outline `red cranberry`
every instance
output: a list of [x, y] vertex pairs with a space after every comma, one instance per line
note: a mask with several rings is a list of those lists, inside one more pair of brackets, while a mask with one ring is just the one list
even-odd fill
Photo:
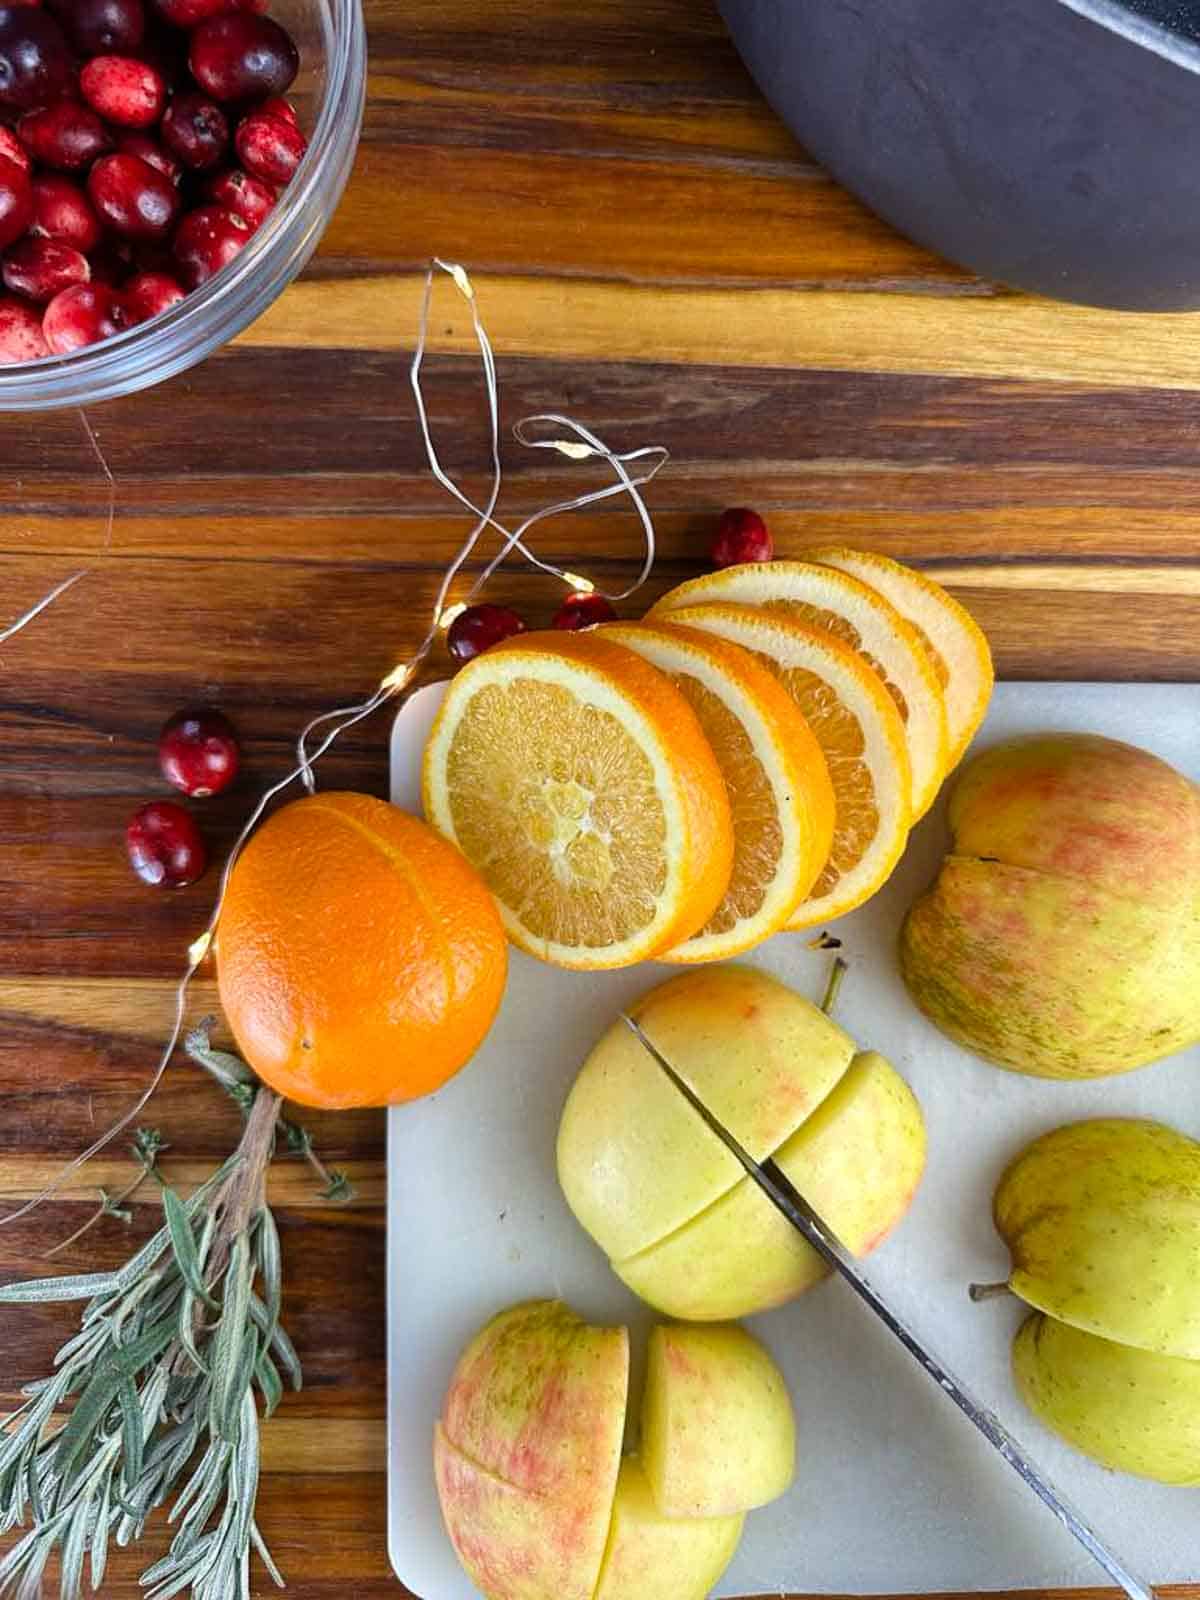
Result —
[[12, 364], [37, 359], [51, 353], [42, 329], [42, 319], [38, 312], [26, 303], [15, 299], [0, 296], [0, 364]]
[[47, 7], [62, 25], [71, 43], [80, 54], [86, 57], [113, 53], [127, 55], [137, 51], [143, 40], [145, 29], [145, 17], [142, 0], [46, 0]]
[[75, 182], [56, 174], [42, 174], [32, 180], [33, 218], [30, 230], [32, 234], [58, 240], [86, 254], [95, 248], [100, 238], [100, 225], [82, 188]]
[[161, 731], [159, 743], [160, 765], [166, 780], [189, 796], [199, 798], [215, 795], [229, 786], [236, 779], [239, 763], [239, 746], [235, 731], [226, 717], [214, 708], [185, 709], [170, 718]]
[[4, 249], [26, 232], [33, 218], [32, 184], [28, 172], [14, 162], [0, 157], [0, 250]]
[[19, 293], [40, 304], [45, 304], [62, 291], [75, 285], [89, 283], [91, 274], [87, 258], [78, 250], [59, 241], [28, 235], [16, 243], [5, 253], [1, 270], [5, 286], [14, 293]]
[[160, 135], [167, 149], [186, 166], [195, 170], [203, 170], [213, 167], [220, 161], [228, 146], [230, 136], [229, 123], [224, 113], [216, 103], [199, 92], [186, 91], [176, 95], [168, 108], [161, 125]]
[[612, 606], [604, 596], [591, 592], [577, 592], [571, 594], [553, 616], [552, 625], [557, 630], [576, 631], [615, 620], [616, 614]]
[[136, 156], [121, 153], [102, 157], [93, 167], [88, 177], [88, 195], [101, 221], [126, 238], [141, 240], [160, 239], [168, 234], [179, 212], [180, 202], [178, 191], [169, 178]]
[[713, 567], [719, 569], [754, 562], [771, 561], [774, 552], [773, 541], [766, 524], [759, 514], [747, 508], [731, 508], [723, 513], [710, 548], [710, 557]]
[[136, 130], [121, 130], [117, 136], [117, 147], [119, 151], [136, 156], [167, 177], [178, 187], [182, 176], [182, 168], [179, 162], [171, 155], [149, 134]]
[[189, 54], [190, 70], [202, 89], [219, 101], [240, 101], [258, 97], [283, 94], [295, 78], [299, 64], [298, 50], [291, 38], [281, 26], [268, 17], [242, 11], [215, 17], [201, 24], [193, 33]]
[[27, 173], [31, 173], [32, 161], [28, 151], [12, 130], [6, 127], [0, 127], [0, 156], [15, 163]]
[[203, 873], [207, 864], [207, 851], [199, 828], [192, 816], [180, 805], [167, 801], [156, 801], [142, 807], [134, 815], [126, 828], [126, 845], [131, 866], [141, 880], [151, 886], [170, 888], [183, 887], [197, 880]]
[[162, 74], [150, 63], [129, 56], [104, 55], [94, 57], [85, 64], [80, 75], [80, 90], [87, 103], [108, 122], [125, 127], [144, 128], [155, 124], [162, 117], [166, 96], [166, 85]]
[[66, 171], [82, 170], [90, 166], [94, 160], [112, 148], [112, 139], [100, 118], [90, 107], [64, 100], [22, 118], [18, 126], [20, 137], [35, 158], [44, 165]]
[[0, 9], [0, 106], [10, 110], [25, 111], [56, 102], [68, 92], [72, 77], [70, 51], [61, 28], [54, 18], [38, 7], [26, 5], [2, 5]]
[[488, 603], [483, 603], [468, 607], [453, 620], [447, 633], [447, 647], [452, 659], [463, 664], [507, 638], [525, 631], [526, 625], [520, 616], [512, 609]]
[[237, 0], [154, 0], [155, 7], [165, 22], [178, 29], [190, 30], [212, 17], [236, 9]]
[[94, 281], [67, 289], [57, 294], [45, 309], [42, 325], [46, 341], [53, 354], [64, 354], [113, 336], [130, 325], [130, 317], [120, 299], [109, 285], [103, 282]]
[[294, 174], [307, 147], [307, 141], [297, 127], [282, 119], [255, 110], [239, 123], [235, 137], [236, 150], [243, 165], [253, 175], [273, 184], [285, 185]]
[[212, 177], [204, 187], [207, 197], [242, 218], [255, 230], [259, 227], [275, 204], [277, 195], [273, 186], [239, 170], [235, 169]]
[[253, 230], [243, 218], [214, 203], [193, 211], [184, 217], [176, 233], [172, 246], [184, 283], [193, 290], [230, 262], [251, 238]]
[[156, 271], [145, 271], [132, 276], [124, 286], [123, 297], [132, 315], [137, 322], [145, 321], [159, 314], [184, 298], [184, 292], [178, 281], [167, 273]]
[[266, 115], [278, 117], [298, 128], [299, 121], [296, 109], [292, 102], [282, 96], [274, 96], [265, 100], [256, 108]]

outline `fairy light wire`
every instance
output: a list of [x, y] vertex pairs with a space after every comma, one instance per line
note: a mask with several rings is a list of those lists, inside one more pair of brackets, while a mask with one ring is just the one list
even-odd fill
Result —
[[[436, 259], [426, 272], [417, 343], [409, 370], [420, 430], [431, 472], [442, 487], [476, 519], [439, 584], [428, 629], [413, 655], [386, 675], [366, 701], [311, 718], [298, 739], [296, 766], [262, 793], [235, 840], [222, 869], [215, 902], [204, 931], [187, 949], [187, 965], [175, 989], [173, 1023], [147, 1087], [121, 1119], [63, 1168], [40, 1193], [0, 1218], [0, 1227], [19, 1220], [57, 1192], [84, 1165], [133, 1124], [160, 1085], [183, 1030], [189, 986], [213, 945], [234, 866], [270, 804], [298, 780], [311, 793], [316, 789], [313, 768], [341, 735], [408, 690], [439, 636], [447, 612], [474, 599], [501, 563], [515, 550], [527, 563], [575, 588], [596, 588], [592, 581], [540, 559], [522, 540], [529, 529], [541, 521], [626, 493], [632, 498], [645, 536], [646, 554], [636, 582], [610, 599], [625, 598], [643, 584], [653, 565], [655, 549], [653, 521], [639, 492], [669, 460], [665, 447], [647, 446], [617, 456], [591, 431], [563, 415], [548, 413], [524, 419], [514, 430], [518, 441], [530, 448], [554, 450], [574, 460], [601, 458], [616, 472], [616, 483], [557, 504], [525, 519], [514, 531], [506, 528], [494, 516], [502, 488], [499, 391], [494, 352], [469, 278], [462, 266]], [[448, 275], [469, 304], [487, 392], [489, 450], [492, 466], [491, 485], [483, 507], [475, 505], [443, 468], [435, 444], [421, 384], [435, 279], [440, 270]], [[488, 528], [501, 535], [501, 549], [477, 577], [464, 600], [446, 606], [452, 585]], [[576, 435], [574, 439], [527, 437], [528, 427], [547, 423]], [[21, 627], [84, 573], [75, 574], [18, 622]], [[115, 485], [85, 416], [83, 421], [115, 493]], [[332, 723], [311, 752], [307, 748], [317, 729]], [[653, 465], [633, 475], [627, 465], [645, 460]]]
[[0, 633], [0, 644], [4, 643], [19, 633], [52, 604], [78, 582], [89, 574], [89, 569], [83, 569], [72, 574], [52, 589]]

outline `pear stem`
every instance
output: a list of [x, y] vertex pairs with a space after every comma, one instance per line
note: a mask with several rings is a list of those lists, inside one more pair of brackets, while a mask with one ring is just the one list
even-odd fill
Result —
[[827, 1015], [831, 1015], [845, 976], [848, 970], [848, 965], [842, 957], [838, 956], [833, 961], [820, 1009]]
[[1001, 1297], [1013, 1293], [1007, 1281], [987, 1284], [972, 1283], [969, 1287], [969, 1296], [972, 1301], [978, 1303]]

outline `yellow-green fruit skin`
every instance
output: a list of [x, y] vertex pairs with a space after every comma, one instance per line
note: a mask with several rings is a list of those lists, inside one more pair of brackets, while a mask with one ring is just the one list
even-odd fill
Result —
[[[564, 1107], [557, 1144], [558, 1175], [564, 1196], [581, 1224], [614, 1261], [633, 1256], [688, 1222], [744, 1178], [740, 1164], [696, 1114], [631, 1031], [619, 1020], [603, 1035], [583, 1065]], [[688, 972], [653, 989], [630, 1009], [648, 1035], [705, 1104], [758, 1160], [767, 1158], [813, 1112], [843, 1075], [855, 1051], [852, 1040], [805, 998], [765, 973], [731, 964]]]
[[786, 1492], [795, 1475], [796, 1433], [794, 1413], [784, 1377], [766, 1349], [752, 1335], [736, 1325], [658, 1325], [650, 1334], [640, 1453], [656, 1507], [667, 1517], [728, 1517], [765, 1505]]
[[446, 1528], [462, 1566], [488, 1600], [592, 1600], [605, 1548], [620, 1460], [628, 1391], [629, 1357], [627, 1329], [590, 1327], [560, 1302], [529, 1302], [502, 1313], [486, 1325], [465, 1350], [452, 1377], [434, 1439], [434, 1476]]
[[953, 788], [948, 815], [953, 844], [934, 886], [913, 905], [902, 931], [900, 958], [904, 980], [917, 1004], [941, 1030], [973, 1052], [1013, 1071], [1055, 1078], [1084, 1078], [1128, 1072], [1200, 1040], [1200, 789], [1148, 751], [1096, 736], [1063, 733], [1031, 736], [998, 746], [970, 762]]
[[664, 1516], [655, 1503], [639, 1460], [632, 1456], [622, 1461], [613, 1508], [608, 1544], [594, 1600], [703, 1600], [723, 1575], [737, 1549], [744, 1523], [744, 1514], [704, 1519], [677, 1519]]
[[[857, 1257], [869, 1254], [906, 1215], [926, 1164], [926, 1132], [920, 1107], [908, 1085], [880, 1054], [866, 1051], [856, 1056], [836, 1086], [807, 1120], [773, 1154], [777, 1163]], [[744, 1177], [722, 1198], [677, 1231], [632, 1258], [613, 1262], [614, 1270], [635, 1293], [665, 1315], [693, 1321], [723, 1321], [786, 1303], [822, 1279], [828, 1270], [750, 1178]]]
[[1013, 1258], [1010, 1288], [1028, 1303], [1058, 1320], [1128, 1346], [1200, 1360], [1200, 1144], [1167, 1126], [1137, 1119], [1096, 1119], [1068, 1125], [1041, 1137], [1012, 1162], [1001, 1178], [994, 1200], [994, 1221]]
[[1177, 1486], [1200, 1483], [1200, 1362], [1162, 1355], [1116, 1343], [1036, 1313], [1023, 1324], [1013, 1346], [1013, 1367], [1016, 1384], [1027, 1405], [1046, 1425], [1079, 1450], [1106, 1467]]

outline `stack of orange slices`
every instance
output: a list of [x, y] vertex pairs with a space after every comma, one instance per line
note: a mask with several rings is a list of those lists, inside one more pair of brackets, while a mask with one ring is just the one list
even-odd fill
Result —
[[513, 943], [546, 961], [576, 969], [610, 969], [645, 959], [698, 963], [740, 955], [779, 931], [824, 926], [863, 903], [884, 883], [902, 854], [911, 825], [927, 810], [987, 711], [993, 678], [988, 642], [968, 612], [928, 577], [878, 554], [827, 548], [801, 559], [732, 567], [683, 584], [662, 598], [642, 623], [609, 623], [582, 633], [519, 634], [474, 659], [451, 683], [425, 752], [424, 791], [427, 818], [465, 853], [492, 889]]

